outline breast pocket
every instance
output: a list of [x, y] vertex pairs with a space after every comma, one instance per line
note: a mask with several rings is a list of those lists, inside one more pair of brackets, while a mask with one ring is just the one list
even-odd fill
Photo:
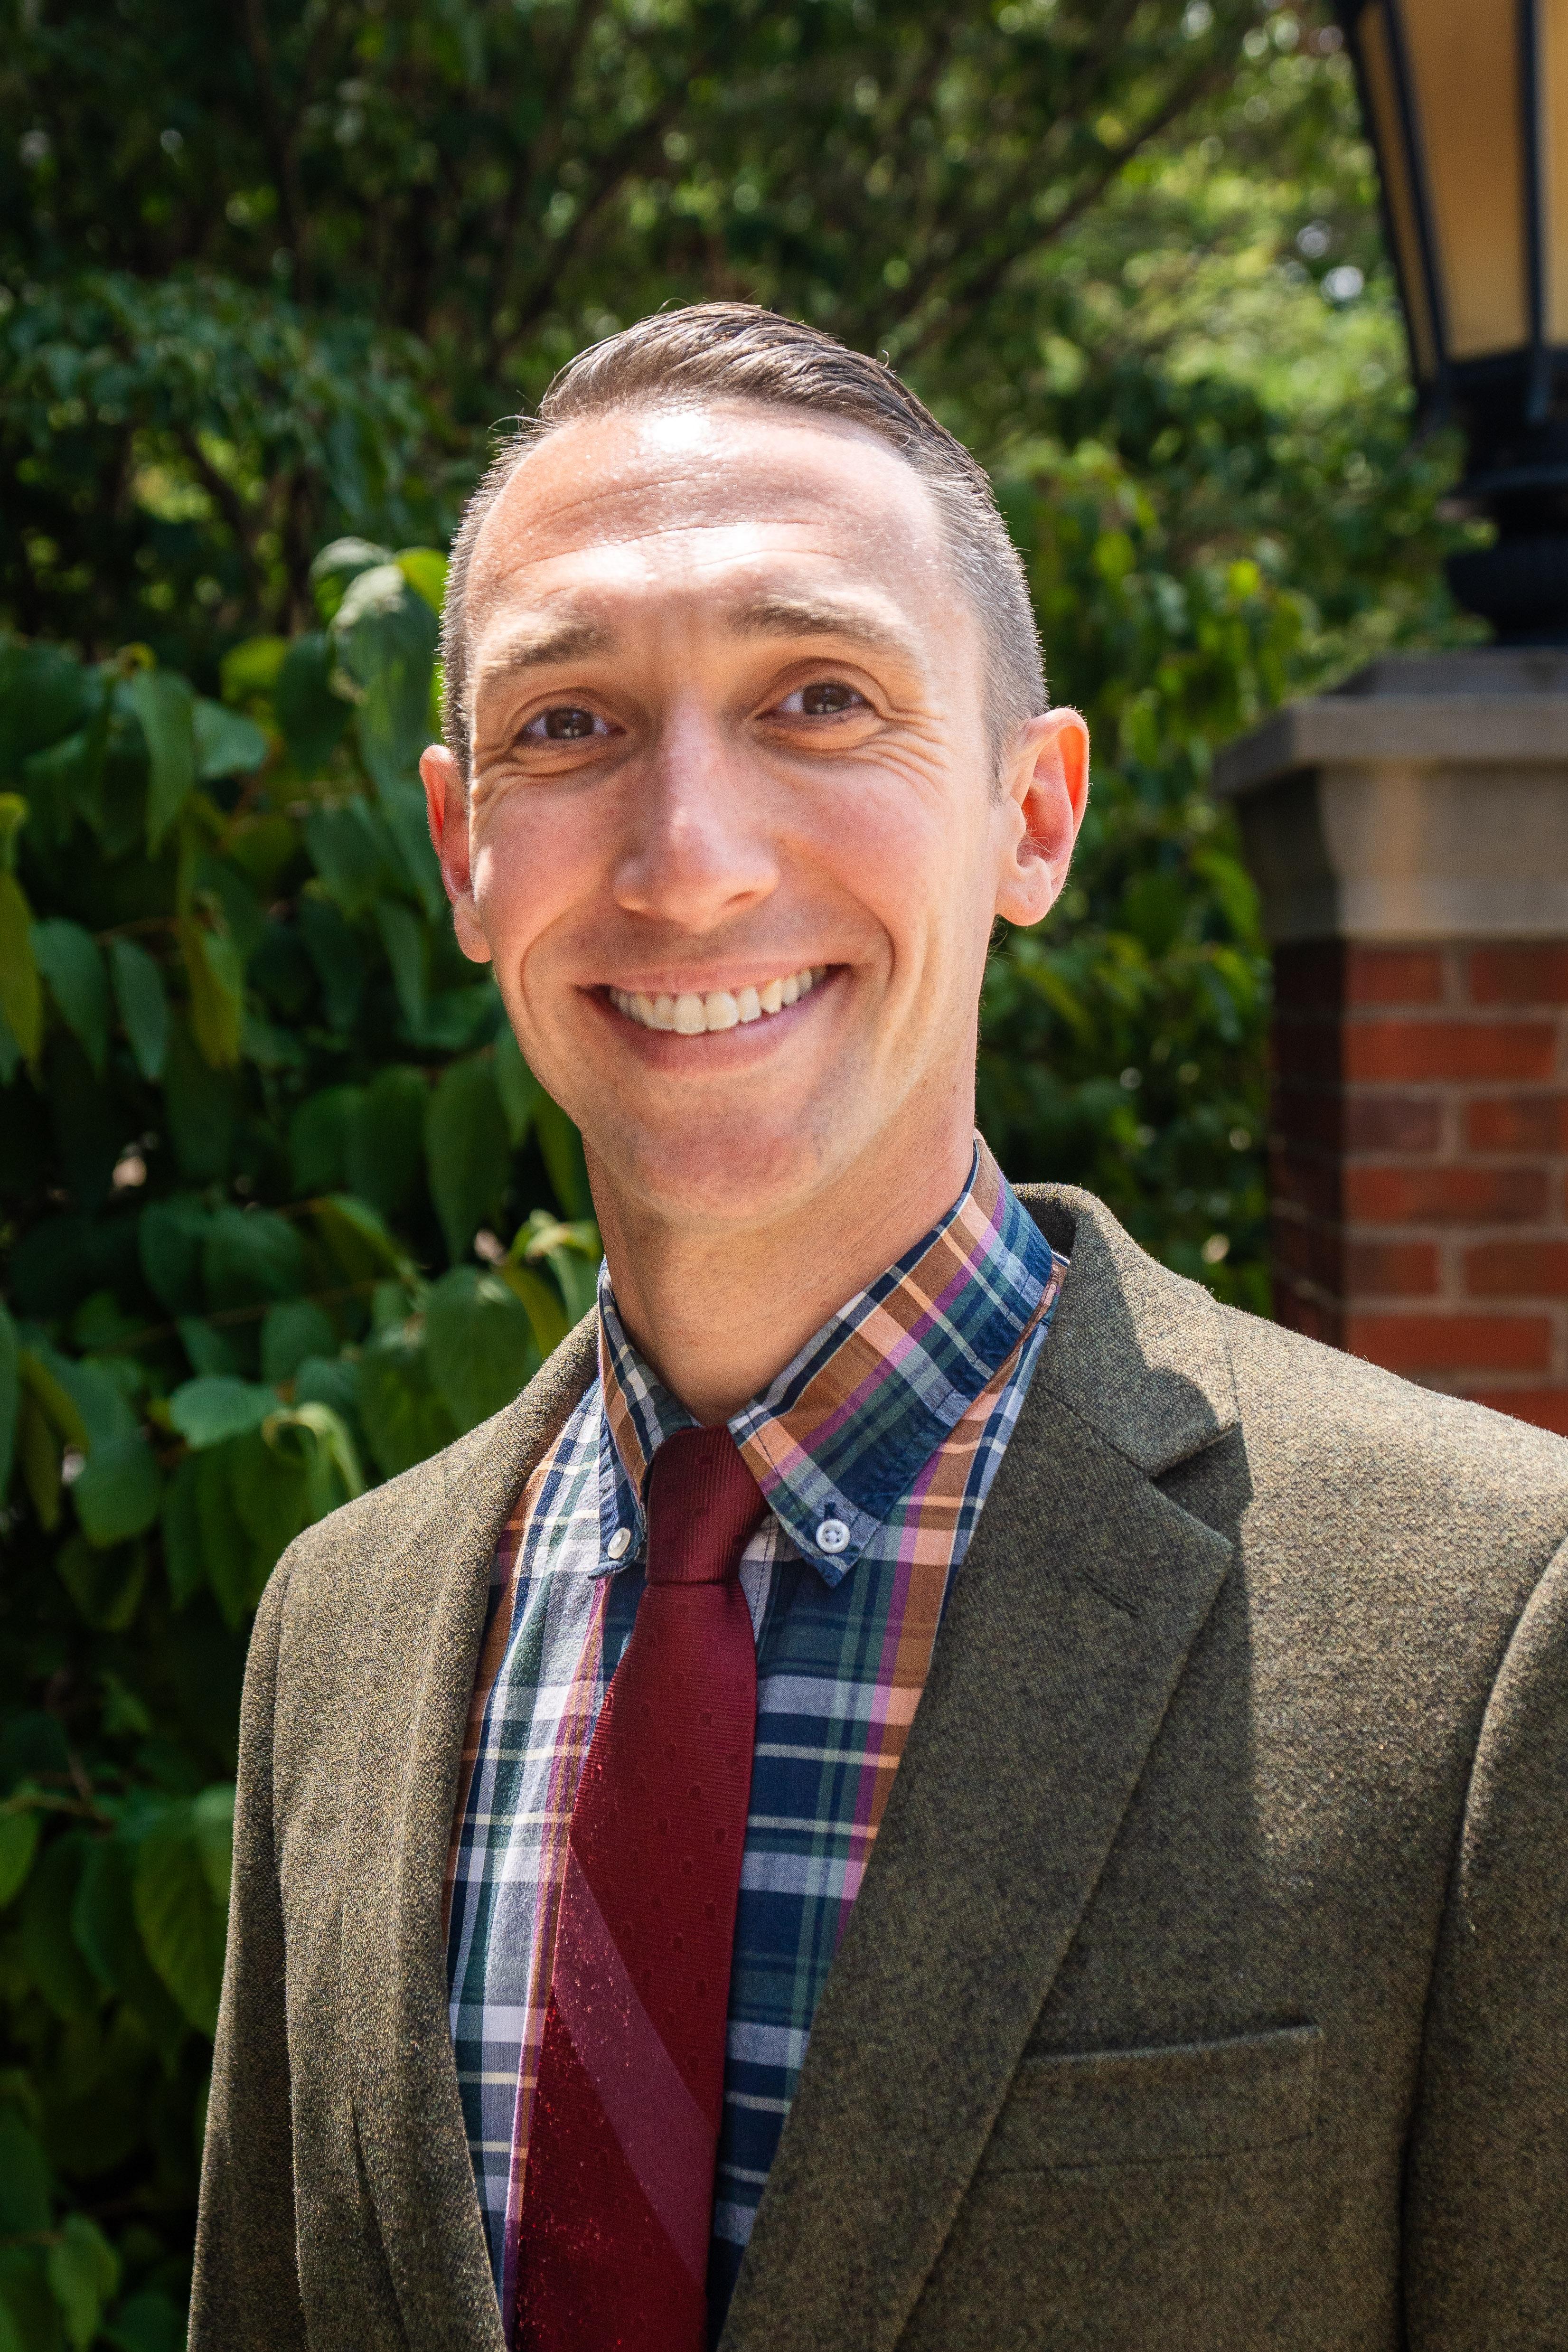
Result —
[[1314, 2128], [1322, 2036], [1316, 2025], [1302, 2024], [1203, 2043], [1025, 2056], [982, 2158], [982, 2174], [1026, 2173], [1074, 2168], [1168, 2164], [1280, 2147], [1309, 2138]]

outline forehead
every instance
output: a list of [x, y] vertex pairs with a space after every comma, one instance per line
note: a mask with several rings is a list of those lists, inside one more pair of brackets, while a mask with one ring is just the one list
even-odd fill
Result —
[[522, 461], [486, 516], [474, 551], [469, 583], [470, 631], [479, 640], [494, 618], [570, 592], [631, 610], [714, 604], [758, 589], [845, 586], [873, 593], [920, 628], [946, 632], [968, 617], [957, 612], [954, 576], [934, 499], [914, 468], [879, 437], [852, 424], [738, 404], [619, 410], [556, 428]]

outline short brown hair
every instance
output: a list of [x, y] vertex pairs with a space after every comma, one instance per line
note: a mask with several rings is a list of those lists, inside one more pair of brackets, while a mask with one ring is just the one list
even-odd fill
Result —
[[855, 352], [824, 332], [752, 305], [715, 302], [652, 316], [580, 352], [553, 380], [534, 419], [523, 421], [506, 441], [465, 509], [451, 551], [442, 632], [445, 734], [466, 786], [473, 751], [468, 673], [467, 587], [475, 547], [486, 515], [532, 449], [553, 430], [588, 417], [664, 404], [739, 401], [846, 419], [876, 435], [913, 466], [936, 502], [960, 576], [980, 622], [986, 650], [988, 725], [994, 759], [1026, 719], [1048, 707], [1043, 663], [1025, 575], [982, 467], [883, 362]]

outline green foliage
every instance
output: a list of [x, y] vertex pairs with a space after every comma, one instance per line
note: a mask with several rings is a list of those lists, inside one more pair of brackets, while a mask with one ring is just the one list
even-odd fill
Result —
[[0, 1604], [0, 1985], [10, 2056], [0, 2078], [0, 2347], [178, 2347], [206, 2062], [221, 1981], [232, 1826], [235, 1710], [248, 1622], [275, 1560], [295, 1535], [376, 1479], [409, 1466], [507, 1403], [590, 1300], [597, 1254], [574, 1132], [523, 1067], [492, 986], [455, 952], [413, 769], [428, 731], [441, 555], [353, 542], [319, 560], [317, 626], [285, 644], [242, 643], [225, 667], [229, 702], [213, 702], [139, 649], [94, 664], [36, 641], [0, 645], [0, 734], [15, 919], [0, 1029], [0, 1496], [6, 1555]]

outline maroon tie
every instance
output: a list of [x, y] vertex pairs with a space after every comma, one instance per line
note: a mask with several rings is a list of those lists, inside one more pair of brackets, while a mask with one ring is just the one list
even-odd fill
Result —
[[629, 1642], [603, 1700], [573, 1808], [519, 2219], [517, 2352], [704, 2352], [706, 2341], [706, 2283], [722, 2096], [732, 1943], [751, 1776], [756, 1706], [756, 1647], [737, 1563], [765, 1504], [727, 1430], [682, 1430], [656, 1451], [649, 1481], [647, 1581]]

